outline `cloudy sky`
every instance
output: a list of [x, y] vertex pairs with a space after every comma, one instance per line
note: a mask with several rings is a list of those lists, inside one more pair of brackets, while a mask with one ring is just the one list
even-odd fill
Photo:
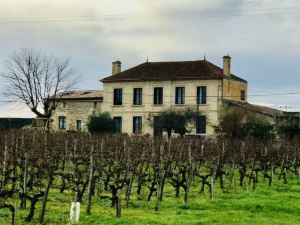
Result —
[[[101, 84], [97, 81], [111, 73], [111, 62], [117, 59], [122, 61], [122, 69], [126, 69], [146, 61], [147, 56], [152, 61], [191, 60], [203, 59], [204, 55], [210, 61], [217, 65], [222, 66], [222, 55], [229, 54], [232, 58], [232, 69], [233, 73], [249, 81], [249, 98], [250, 102], [296, 110], [300, 110], [300, 0], [166, 0], [54, 0], [50, 1], [40, 0], [0, 0], [0, 71], [4, 70], [3, 61], [16, 50], [26, 47], [35, 49], [51, 55], [71, 57], [72, 64], [81, 78], [81, 82], [77, 87], [81, 89], [101, 89]], [[0, 117], [26, 117], [32, 115], [21, 104], [0, 102]], [[0, 80], [1, 89], [6, 85]], [[5, 101], [5, 97], [1, 97], [0, 101]]]

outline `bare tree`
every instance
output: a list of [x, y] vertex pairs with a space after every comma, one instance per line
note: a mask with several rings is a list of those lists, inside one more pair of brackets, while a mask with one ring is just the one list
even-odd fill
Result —
[[47, 56], [35, 51], [31, 49], [25, 48], [11, 55], [5, 62], [6, 72], [0, 75], [4, 80], [6, 84], [6, 89], [3, 94], [11, 100], [14, 101], [18, 101], [26, 104], [34, 114], [41, 118], [50, 118], [52, 112], [57, 106], [58, 101], [52, 102], [50, 105], [48, 99], [54, 97], [57, 99], [76, 84], [76, 79], [74, 70], [70, 66], [70, 58], [57, 58], [53, 56]]

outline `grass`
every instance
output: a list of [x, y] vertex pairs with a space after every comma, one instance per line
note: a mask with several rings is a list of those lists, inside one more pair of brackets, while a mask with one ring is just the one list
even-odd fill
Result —
[[[146, 224], [153, 225], [175, 224], [213, 225], [287, 225], [300, 225], [300, 180], [295, 179], [289, 181], [289, 184], [285, 185], [281, 183], [276, 183], [273, 187], [268, 187], [267, 184], [262, 183], [254, 190], [247, 186], [242, 188], [238, 187], [234, 190], [224, 193], [216, 187], [215, 200], [209, 200], [208, 193], [205, 195], [200, 195], [197, 191], [199, 187], [193, 187], [190, 194], [188, 204], [183, 204], [183, 191], [180, 199], [174, 198], [174, 191], [171, 186], [167, 186], [165, 192], [164, 199], [161, 203], [159, 212], [154, 212], [155, 199], [154, 197], [150, 203], [145, 200], [138, 200], [134, 194], [130, 203], [129, 208], [125, 208], [123, 198], [122, 218], [116, 218], [114, 209], [110, 208], [110, 200], [100, 200], [95, 197], [93, 199], [92, 212], [89, 216], [85, 212], [86, 204], [81, 204], [80, 225], [97, 224], [106, 224], [119, 225], [123, 224], [134, 225]], [[67, 192], [63, 194], [58, 193], [58, 189], [51, 189], [46, 214], [46, 224], [51, 225], [62, 225], [69, 224], [69, 219], [70, 203], [72, 200], [72, 194]], [[25, 223], [24, 220], [29, 210], [17, 210], [17, 224], [26, 224], [31, 225], [38, 224], [38, 217], [40, 205], [37, 205], [37, 210], [32, 223]], [[0, 212], [0, 225], [5, 225], [10, 223], [10, 213], [6, 210], [1, 209]], [[13, 204], [19, 205], [19, 199], [11, 199]], [[148, 189], [144, 187], [144, 199], [146, 199]]]

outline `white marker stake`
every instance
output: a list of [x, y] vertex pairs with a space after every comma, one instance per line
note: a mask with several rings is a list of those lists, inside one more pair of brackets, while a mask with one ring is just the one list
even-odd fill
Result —
[[79, 222], [80, 208], [80, 203], [78, 202], [72, 202], [71, 205], [70, 216], [70, 220], [71, 224], [77, 223]]

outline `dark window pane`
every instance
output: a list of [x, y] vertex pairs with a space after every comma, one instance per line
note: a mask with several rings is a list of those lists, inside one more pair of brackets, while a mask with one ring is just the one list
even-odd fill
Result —
[[205, 134], [206, 132], [206, 116], [199, 116], [198, 118], [197, 116], [196, 123], [196, 133], [199, 134]]
[[122, 131], [122, 117], [114, 117], [113, 120], [113, 126], [114, 124], [113, 129], [114, 133], [121, 133]]
[[161, 127], [160, 124], [160, 117], [158, 116], [154, 116], [153, 121], [154, 136], [161, 136], [163, 132]]
[[66, 129], [66, 117], [64, 116], [59, 116], [59, 122], [58, 120], [59, 124], [57, 125], [59, 125], [59, 129]]
[[241, 90], [241, 100], [244, 101], [246, 100], [245, 91], [243, 90]]
[[81, 120], [77, 120], [76, 123], [76, 129], [77, 131], [81, 131], [82, 127], [82, 123]]
[[198, 87], [197, 88], [197, 104], [206, 104], [207, 100], [206, 102], [207, 96], [207, 87], [205, 86], [200, 86]]
[[154, 104], [163, 104], [163, 88], [159, 87], [155, 87], [157, 88], [154, 88]]
[[136, 105], [142, 105], [142, 88], [134, 88], [133, 104]]
[[175, 104], [184, 104], [185, 102], [185, 88], [183, 87], [176, 87], [175, 94]]
[[116, 89], [114, 89], [114, 100], [113, 98], [114, 105], [122, 105], [122, 89], [120, 88]]
[[133, 117], [133, 133], [141, 133], [142, 131], [142, 117], [138, 116], [134, 116], [136, 117]]

